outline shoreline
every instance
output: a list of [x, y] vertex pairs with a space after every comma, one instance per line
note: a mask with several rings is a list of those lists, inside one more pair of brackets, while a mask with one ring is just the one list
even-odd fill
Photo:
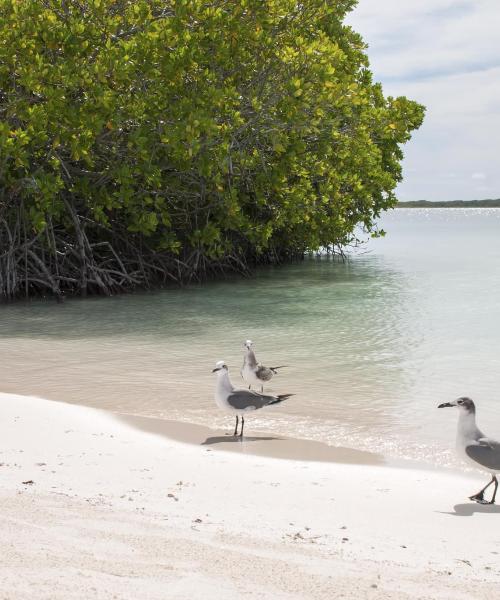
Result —
[[176, 441], [153, 432], [142, 431], [104, 411], [31, 397], [0, 394], [0, 500], [2, 504], [0, 540], [3, 549], [1, 600], [88, 600], [89, 596], [101, 599], [196, 600], [258, 600], [330, 600], [334, 598], [381, 600], [471, 600], [494, 596], [500, 582], [500, 537], [495, 526], [500, 516], [500, 507], [476, 505], [465, 498], [483, 483], [483, 478], [443, 472], [391, 468], [384, 465], [281, 459], [253, 454], [214, 451], [214, 445], [198, 445]]
[[194, 422], [128, 413], [109, 408], [100, 408], [77, 401], [68, 401], [39, 396], [23, 395], [16, 392], [0, 392], [0, 399], [3, 394], [22, 397], [31, 397], [52, 403], [85, 408], [105, 414], [132, 427], [137, 430], [178, 442], [196, 446], [207, 446], [215, 450], [234, 454], [259, 456], [284, 460], [292, 460], [360, 465], [375, 465], [393, 468], [449, 473], [469, 477], [476, 477], [480, 471], [471, 468], [436, 464], [414, 458], [391, 456], [371, 450], [339, 445], [333, 445], [310, 438], [301, 438], [288, 434], [281, 434], [259, 428], [254, 434], [244, 435], [243, 445], [240, 439], [231, 435], [232, 425], [225, 429], [211, 427]]
[[461, 469], [436, 465], [423, 461], [391, 457], [380, 453], [343, 446], [336, 446], [310, 439], [292, 437], [259, 430], [255, 435], [245, 435], [242, 441], [234, 436], [226, 429], [216, 429], [196, 423], [121, 413], [111, 412], [112, 416], [136, 429], [174, 441], [201, 447], [208, 447], [220, 452], [228, 452], [239, 455], [250, 455], [282, 460], [291, 460], [311, 462], [324, 462], [342, 464], [383, 466], [388, 468], [409, 469], [425, 471], [449, 473], [474, 478], [479, 471]]
[[175, 441], [198, 446], [204, 446], [225, 452], [229, 452], [242, 455], [249, 455], [280, 459], [365, 465], [392, 465], [393, 461], [377, 453], [339, 446], [331, 446], [324, 443], [311, 440], [295, 438], [260, 431], [257, 435], [245, 435], [243, 440], [230, 434], [227, 430], [215, 429], [193, 423], [117, 413], [112, 413], [120, 420], [137, 429]]
[[347, 446], [333, 445], [310, 438], [301, 438], [288, 434], [283, 435], [260, 429], [253, 434], [245, 435], [243, 443], [230, 434], [231, 425], [226, 429], [211, 427], [194, 422], [128, 413], [109, 408], [100, 408], [77, 401], [68, 401], [39, 396], [24, 395], [14, 392], [0, 392], [0, 398], [3, 393], [9, 395], [23, 397], [33, 397], [44, 401], [94, 410], [110, 416], [140, 431], [175, 441], [196, 446], [207, 446], [219, 451], [243, 455], [250, 455], [287, 460], [297, 460], [317, 462], [330, 462], [342, 464], [375, 465], [396, 468], [443, 472], [472, 477], [477, 476], [479, 471], [471, 468], [435, 464], [422, 460], [392, 456], [379, 452]]

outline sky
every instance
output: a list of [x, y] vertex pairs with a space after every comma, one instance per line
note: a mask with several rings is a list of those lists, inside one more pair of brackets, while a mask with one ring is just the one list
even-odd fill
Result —
[[348, 22], [364, 39], [375, 80], [382, 83], [386, 95], [403, 95], [423, 103], [427, 109], [424, 123], [404, 147], [403, 182], [398, 186], [397, 195], [400, 200], [440, 200], [500, 198], [500, 0], [359, 0], [357, 8], [349, 15]]

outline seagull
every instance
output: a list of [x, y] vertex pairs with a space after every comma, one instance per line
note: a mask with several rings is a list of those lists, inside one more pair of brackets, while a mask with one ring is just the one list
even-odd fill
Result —
[[284, 367], [285, 365], [273, 367], [266, 367], [259, 363], [258, 363], [252, 348], [253, 342], [247, 339], [243, 346], [246, 348], [243, 365], [240, 371], [242, 377], [249, 385], [250, 390], [252, 384], [261, 385], [261, 393], [263, 393], [264, 388], [263, 383], [269, 381], [276, 374], [277, 370]]
[[241, 427], [240, 438], [243, 438], [244, 418], [244, 414], [267, 406], [280, 403], [294, 394], [274, 395], [266, 395], [244, 389], [235, 389], [230, 379], [227, 366], [224, 361], [218, 361], [215, 366], [212, 372], [217, 372], [217, 379], [215, 391], [215, 400], [217, 405], [222, 409], [235, 415], [236, 417], [236, 424], [233, 436], [237, 436], [239, 417], [241, 415]]
[[[481, 504], [494, 504], [498, 486], [498, 481], [496, 475], [500, 473], [500, 442], [487, 437], [477, 428], [475, 415], [476, 411], [474, 402], [469, 397], [461, 397], [454, 401], [441, 404], [437, 408], [452, 407], [459, 407], [459, 417], [457, 431], [457, 450], [466, 459], [477, 467], [479, 465], [482, 469], [491, 474], [492, 479], [486, 486], [477, 493], [468, 498]], [[493, 482], [495, 486], [492, 498], [489, 502], [484, 499], [484, 492]]]

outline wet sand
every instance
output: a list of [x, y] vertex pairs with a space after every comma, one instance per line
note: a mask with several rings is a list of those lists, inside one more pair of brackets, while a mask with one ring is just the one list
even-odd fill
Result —
[[315, 441], [291, 438], [269, 434], [245, 435], [242, 439], [222, 430], [216, 430], [195, 424], [131, 415], [117, 415], [117, 418], [138, 429], [184, 443], [210, 447], [222, 451], [281, 459], [367, 465], [404, 465], [403, 461], [389, 461], [379, 454], [338, 446], [332, 446]]

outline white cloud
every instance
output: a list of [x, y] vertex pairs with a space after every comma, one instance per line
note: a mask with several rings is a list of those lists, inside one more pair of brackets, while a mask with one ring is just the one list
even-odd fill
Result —
[[[358, 8], [350, 15], [349, 20], [355, 30], [360, 32], [369, 46], [368, 52], [375, 78], [383, 83], [386, 94], [405, 95], [426, 105], [427, 112], [424, 124], [405, 148], [404, 181], [399, 187], [398, 194], [401, 199], [441, 199], [476, 198], [481, 191], [500, 198], [500, 173], [495, 132], [500, 132], [500, 61], [496, 25], [500, 18], [500, 3], [496, 0], [408, 0], [404, 2], [393, 0], [360, 0]], [[477, 189], [477, 178], [470, 175], [480, 173], [489, 180], [487, 190]]]
[[486, 179], [486, 175], [484, 173], [478, 172], [476, 172], [471, 175], [472, 180], [473, 179], [478, 180], [482, 180]]
[[500, 14], [497, 0], [432, 0], [397, 2], [393, 0], [362, 0], [349, 19], [363, 33], [371, 48], [370, 55], [374, 69], [385, 79], [423, 77], [466, 70], [471, 70], [499, 64], [498, 41], [497, 33]]

